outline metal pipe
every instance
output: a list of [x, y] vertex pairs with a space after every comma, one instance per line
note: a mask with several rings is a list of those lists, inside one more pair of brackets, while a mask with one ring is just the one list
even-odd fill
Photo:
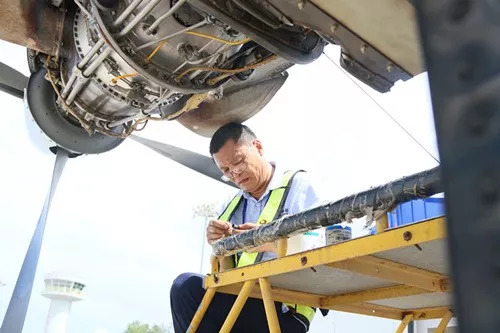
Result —
[[85, 15], [89, 18], [91, 17], [91, 15], [87, 10], [80, 2], [79, 0], [74, 0], [74, 1], [76, 4]]
[[148, 28], [146, 32], [149, 34], [153, 33], [153, 31], [157, 28], [160, 23], [169, 17], [181, 6], [187, 1], [185, 0], [179, 0], [175, 5], [171, 7], [169, 11], [161, 16], [153, 22], [153, 24]]
[[66, 99], [66, 104], [70, 105], [73, 101], [77, 95], [83, 87], [84, 83], [88, 80], [84, 78], [79, 78], [77, 81], [70, 94]]
[[76, 76], [75, 70], [77, 70], [78, 69], [74, 69], [70, 78], [66, 84], [63, 91], [62, 91], [61, 95], [64, 99], [67, 96], [72, 86], [76, 80], [77, 78], [77, 74]]
[[384, 213], [399, 204], [415, 199], [428, 197], [443, 191], [441, 181], [440, 168], [436, 167], [371, 189], [344, 198], [297, 214], [284, 217], [238, 235], [228, 237], [214, 243], [213, 248], [214, 255], [218, 256], [229, 255], [250, 248], [315, 229], [340, 223], [349, 219], [360, 218], [370, 213]]
[[176, 36], [186, 32], [197, 28], [207, 24], [207, 20], [204, 20], [192, 26], [178, 31], [174, 33], [156, 40], [143, 44], [136, 48], [136, 50], [140, 50], [165, 40]]
[[105, 59], [112, 51], [112, 49], [108, 47], [102, 52], [99, 55], [85, 70], [83, 73], [83, 74], [85, 77], [89, 77]]
[[158, 4], [161, 0], [150, 0], [146, 6], [136, 15], [132, 21], [128, 23], [124, 29], [117, 35], [117, 37], [121, 37], [125, 35], [132, 30], [135, 26], [137, 24]]
[[132, 12], [134, 9], [138, 7], [138, 5], [144, 0], [134, 0], [119, 16], [115, 21], [113, 24], [114, 27], [116, 27], [122, 23]]
[[[103, 51], [102, 51], [96, 59], [87, 67], [83, 73], [84, 78], [79, 78], [78, 82], [71, 92], [66, 101], [67, 104], [71, 104], [77, 95], [83, 87], [83, 84], [87, 81], [89, 76], [96, 70], [112, 51], [112, 48], [108, 47]], [[160, 0], [153, 0], [148, 3], [132, 21], [128, 23], [118, 36], [119, 37], [124, 35], [134, 28], [133, 27], [149, 13]], [[104, 39], [101, 37], [99, 40], [77, 65], [80, 70], [85, 66], [105, 43]], [[77, 77], [73, 78], [73, 73], [72, 76], [67, 85], [65, 86], [63, 94], [68, 94], [68, 93]], [[135, 2], [141, 2], [139, 1], [134, 1], [126, 10], [129, 14], [134, 8], [129, 11], [129, 7], [136, 6]], [[97, 10], [94, 3], [93, 5], [95, 10]], [[114, 22], [116, 23], [121, 16]]]
[[96, 43], [91, 49], [84, 57], [81, 61], [77, 64], [78, 68], [83, 69], [83, 68], [91, 59], [104, 44], [105, 43], [103, 37], [96, 42]]
[[109, 129], [110, 128], [116, 127], [118, 126], [133, 120], [137, 118], [136, 117], [142, 112], [140, 112], [135, 115], [126, 117], [119, 120], [118, 120], [111, 122], [107, 125]]

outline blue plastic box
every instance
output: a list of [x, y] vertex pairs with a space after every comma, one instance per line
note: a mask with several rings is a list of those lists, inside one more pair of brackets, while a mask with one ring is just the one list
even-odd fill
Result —
[[[414, 200], [398, 205], [394, 211], [387, 213], [388, 217], [388, 224], [389, 228], [394, 228], [399, 226], [432, 218], [445, 215], [444, 198], [428, 198], [424, 199]], [[370, 233], [375, 234], [377, 229], [373, 227]]]

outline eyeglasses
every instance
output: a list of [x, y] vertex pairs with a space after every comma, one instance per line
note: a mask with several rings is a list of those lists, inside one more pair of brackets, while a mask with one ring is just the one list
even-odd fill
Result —
[[247, 169], [248, 165], [248, 161], [249, 147], [245, 154], [237, 163], [230, 167], [227, 167], [226, 170], [221, 170], [226, 177], [231, 178], [229, 179], [234, 178], [239, 175]]

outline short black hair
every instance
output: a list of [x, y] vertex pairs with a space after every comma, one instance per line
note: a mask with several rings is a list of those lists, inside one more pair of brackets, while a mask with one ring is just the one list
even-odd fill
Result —
[[210, 142], [210, 154], [212, 155], [218, 152], [225, 143], [230, 139], [231, 139], [236, 143], [241, 140], [247, 142], [255, 140], [257, 138], [254, 132], [247, 126], [240, 123], [231, 122], [220, 127], [213, 135]]

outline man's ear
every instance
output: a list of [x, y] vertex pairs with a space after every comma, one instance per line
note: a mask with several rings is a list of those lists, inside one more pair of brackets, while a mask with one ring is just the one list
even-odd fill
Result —
[[253, 142], [253, 144], [256, 148], [259, 153], [260, 156], [263, 156], [264, 153], [264, 149], [260, 140], [256, 139]]

